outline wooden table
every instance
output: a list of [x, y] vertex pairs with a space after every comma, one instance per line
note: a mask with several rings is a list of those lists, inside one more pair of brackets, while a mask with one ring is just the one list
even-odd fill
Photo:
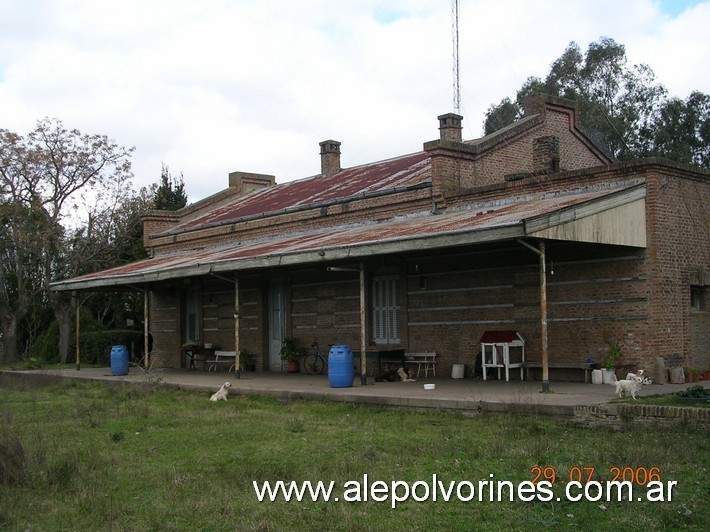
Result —
[[215, 347], [207, 348], [198, 346], [185, 348], [183, 350], [186, 363], [187, 369], [198, 369], [199, 364], [201, 370], [206, 370], [209, 359], [214, 357]]

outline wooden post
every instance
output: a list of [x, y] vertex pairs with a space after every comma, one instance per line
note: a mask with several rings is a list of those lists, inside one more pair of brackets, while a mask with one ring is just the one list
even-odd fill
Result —
[[235, 274], [234, 284], [235, 288], [234, 317], [234, 337], [235, 359], [234, 361], [235, 373], [239, 380], [241, 375], [240, 360], [240, 346], [239, 329], [240, 325], [239, 302], [239, 277]]
[[147, 287], [144, 291], [144, 368], [148, 369], [149, 365], [149, 310], [149, 290]]
[[546, 273], [546, 258], [545, 243], [542, 239], [539, 244], [540, 251], [539, 255], [540, 259], [540, 300], [541, 322], [541, 334], [542, 370], [542, 393], [549, 393], [548, 346], [547, 313]]
[[76, 314], [75, 321], [75, 354], [76, 370], [79, 371], [80, 369], [80, 307], [76, 291], [71, 294], [74, 300], [74, 305]]
[[366, 353], [366, 347], [367, 343], [366, 338], [366, 301], [365, 268], [364, 263], [360, 263], [359, 273], [360, 281], [360, 362], [360, 379], [362, 385], [366, 385], [367, 381], [366, 368], [367, 370]]

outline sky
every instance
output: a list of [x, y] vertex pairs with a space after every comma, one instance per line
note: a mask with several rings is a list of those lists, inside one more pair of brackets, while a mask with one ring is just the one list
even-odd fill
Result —
[[[320, 173], [319, 142], [329, 139], [341, 141], [341, 165], [345, 168], [420, 151], [424, 142], [438, 138], [438, 115], [454, 111], [452, 0], [30, 0], [0, 0], [0, 127], [26, 136], [43, 117], [59, 119], [66, 128], [108, 136], [122, 146], [135, 147], [132, 160], [134, 189], [159, 182], [163, 163], [174, 177], [183, 176], [190, 203], [227, 188], [229, 172], [242, 171], [275, 175], [278, 184]], [[481, 137], [486, 110], [507, 96], [512, 98], [528, 76], [543, 77], [572, 40], [583, 50], [604, 35], [625, 46], [630, 63], [649, 65], [671, 96], [686, 98], [694, 89], [710, 94], [710, 0], [459, 0], [459, 76], [464, 139]]]

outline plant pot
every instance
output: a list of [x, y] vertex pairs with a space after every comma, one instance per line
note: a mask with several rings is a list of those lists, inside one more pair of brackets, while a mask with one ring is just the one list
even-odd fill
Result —
[[299, 372], [299, 361], [297, 360], [289, 360], [287, 366], [287, 372], [290, 373], [295, 373]]
[[612, 376], [615, 374], [615, 370], [611, 369], [602, 369], [602, 380], [603, 384], [612, 384], [613, 380]]
[[593, 370], [592, 371], [592, 383], [595, 384], [601, 384], [603, 383], [603, 379], [602, 370], [600, 369], [595, 369]]
[[693, 373], [686, 373], [685, 376], [685, 382], [688, 383], [692, 383], [696, 381], [696, 375]]
[[703, 375], [703, 380], [710, 381], [710, 371], [705, 371]]

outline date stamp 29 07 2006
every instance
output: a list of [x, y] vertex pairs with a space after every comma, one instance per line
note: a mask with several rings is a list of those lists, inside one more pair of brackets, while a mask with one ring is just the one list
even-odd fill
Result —
[[[541, 481], [546, 481], [551, 484], [573, 482], [584, 484], [594, 481], [598, 481], [596, 468], [589, 466], [575, 466], [571, 468], [566, 472], [558, 471], [554, 468], [550, 466], [534, 466], [529, 469], [532, 475], [532, 482], [537, 483]], [[661, 482], [661, 469], [655, 466], [649, 468], [645, 467], [621, 467], [613, 466], [608, 468], [610, 478], [602, 480], [607, 480], [611, 482], [630, 482], [639, 486], [646, 485], [650, 482]]]
[[[597, 500], [605, 491], [608, 498], [612, 491], [616, 493], [616, 500], [644, 500], [656, 502], [671, 501], [673, 488], [678, 486], [676, 481], [662, 481], [660, 468], [656, 466], [649, 467], [611, 466], [603, 473], [597, 476], [597, 468], [590, 466], [574, 466], [568, 469], [564, 468], [557, 469], [551, 466], [536, 466], [530, 467], [531, 482], [536, 485], [544, 485], [549, 487], [564, 486], [568, 498], [572, 500], [580, 500], [582, 492], [587, 500]], [[646, 491], [644, 497], [634, 496], [633, 491], [634, 485]], [[580, 496], [575, 498], [571, 495], [573, 486], [579, 492]]]

